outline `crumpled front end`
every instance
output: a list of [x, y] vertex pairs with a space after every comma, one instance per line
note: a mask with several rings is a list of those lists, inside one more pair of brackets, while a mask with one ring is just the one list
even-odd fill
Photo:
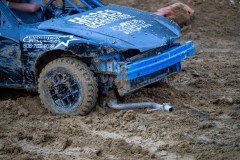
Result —
[[187, 42], [187, 43], [180, 45], [175, 45], [168, 49], [167, 49], [162, 52], [157, 53], [153, 56], [145, 57], [141, 59], [135, 60], [131, 62], [122, 63], [118, 72], [117, 77], [115, 80], [115, 85], [117, 86], [118, 90], [118, 91], [121, 96], [127, 93], [131, 92], [148, 85], [158, 81], [171, 75], [180, 71], [181, 69], [181, 61], [193, 55], [195, 51], [195, 47], [193, 43], [191, 42]]
[[118, 91], [120, 96], [121, 96], [158, 81], [180, 71], [181, 71], [181, 61], [192, 56], [195, 52], [195, 45], [190, 41], [183, 44], [175, 44], [168, 46], [157, 48], [144, 52], [134, 54], [126, 57], [127, 53], [126, 52], [122, 53], [104, 54], [97, 57], [92, 61], [91, 69], [98, 75], [100, 91], [103, 93], [107, 93], [112, 86], [115, 85]]

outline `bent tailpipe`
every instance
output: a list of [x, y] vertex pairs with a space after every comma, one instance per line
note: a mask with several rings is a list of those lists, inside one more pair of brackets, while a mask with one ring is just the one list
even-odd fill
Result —
[[168, 103], [159, 104], [154, 102], [146, 102], [132, 103], [128, 103], [118, 104], [116, 99], [112, 99], [107, 102], [108, 107], [115, 109], [121, 110], [124, 109], [132, 109], [141, 108], [145, 108], [147, 107], [152, 109], [147, 111], [151, 111], [162, 110], [168, 112], [173, 112], [174, 110], [174, 108]]

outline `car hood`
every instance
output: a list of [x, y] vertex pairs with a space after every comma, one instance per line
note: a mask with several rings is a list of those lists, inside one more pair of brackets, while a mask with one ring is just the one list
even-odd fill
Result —
[[98, 8], [78, 14], [73, 15], [60, 18], [56, 19], [52, 19], [41, 23], [38, 27], [39, 29], [48, 30], [58, 31], [77, 36], [86, 39], [90, 40], [101, 45], [107, 45], [112, 47], [118, 50], [133, 49], [137, 49], [141, 51], [144, 51], [170, 44], [179, 39], [180, 35], [180, 28], [173, 22], [169, 20], [164, 17], [158, 16], [151, 13], [127, 7], [115, 5], [107, 5], [107, 6]]

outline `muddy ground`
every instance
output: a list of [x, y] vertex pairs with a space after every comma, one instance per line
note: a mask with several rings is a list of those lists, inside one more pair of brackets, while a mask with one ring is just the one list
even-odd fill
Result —
[[[195, 19], [190, 26], [183, 28], [182, 41], [192, 39], [197, 46], [197, 51], [195, 57], [183, 62], [183, 71], [175, 76], [169, 78], [163, 82], [142, 89], [137, 92], [124, 97], [124, 101], [129, 102], [144, 101], [169, 102], [177, 109], [173, 114], [160, 111], [148, 113], [144, 109], [120, 111], [104, 108], [96, 107], [95, 111], [85, 117], [75, 116], [71, 117], [55, 116], [48, 113], [40, 103], [38, 95], [19, 90], [5, 89], [0, 89], [0, 159], [117, 159], [217, 159], [240, 159], [240, 20], [239, 1], [230, 1], [226, 0], [218, 1], [191, 0], [187, 1], [196, 11]], [[150, 0], [128, 0], [116, 1], [109, 0], [108, 2], [117, 3], [151, 11], [156, 10], [160, 5], [160, 1]]]

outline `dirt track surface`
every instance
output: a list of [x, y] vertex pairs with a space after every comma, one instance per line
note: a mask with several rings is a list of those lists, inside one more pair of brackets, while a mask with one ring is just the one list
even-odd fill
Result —
[[[195, 21], [189, 27], [184, 27], [182, 41], [192, 39], [197, 46], [197, 52], [195, 56], [183, 63], [183, 71], [175, 76], [167, 79], [163, 82], [142, 89], [135, 93], [124, 97], [125, 102], [147, 101], [164, 102], [170, 102], [177, 109], [173, 114], [159, 111], [148, 113], [144, 109], [121, 111], [117, 111], [106, 108], [96, 107], [95, 111], [85, 117], [75, 116], [71, 117], [55, 116], [48, 113], [40, 103], [38, 95], [22, 91], [0, 89], [0, 159], [124, 159], [239, 159], [240, 155], [240, 21], [239, 1], [235, 1], [235, 5], [229, 1], [206, 1], [194, 0], [188, 2], [196, 11]], [[129, 1], [121, 1], [121, 4], [127, 5], [151, 11], [156, 10], [160, 4], [154, 0], [145, 1], [141, 0], [133, 0]]]

